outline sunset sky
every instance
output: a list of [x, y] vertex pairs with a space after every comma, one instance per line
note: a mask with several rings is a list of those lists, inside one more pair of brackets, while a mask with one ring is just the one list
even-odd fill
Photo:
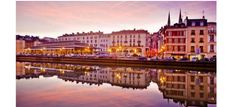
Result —
[[128, 2], [124, 1], [106, 2], [80, 2], [82, 1], [77, 2], [71, 1], [73, 2], [57, 2], [35, 1], [31, 2], [27, 1], [16, 1], [16, 34], [26, 35], [25, 34], [38, 36], [43, 37], [56, 37], [61, 35], [65, 33], [79, 32], [98, 31], [102, 31], [105, 33], [110, 33], [113, 31], [117, 31], [125, 29], [143, 29], [147, 30], [151, 33], [158, 31], [160, 27], [164, 26], [167, 22], [168, 13], [170, 10], [171, 16], [171, 23], [176, 23], [178, 18], [180, 9], [182, 10], [182, 15], [184, 19], [186, 15], [190, 18], [202, 18], [203, 13], [202, 11], [204, 10], [205, 17], [210, 21], [216, 21], [216, 1], [210, 1], [178, 2], [160, 2], [156, 1], [142, 2]]

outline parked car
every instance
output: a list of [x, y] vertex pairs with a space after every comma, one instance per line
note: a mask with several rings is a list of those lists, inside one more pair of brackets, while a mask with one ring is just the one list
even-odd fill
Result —
[[151, 61], [158, 61], [159, 60], [158, 57], [153, 57], [152, 56]]
[[208, 62], [210, 60], [207, 58], [203, 58], [198, 61], [202, 62]]
[[194, 57], [190, 60], [193, 62], [195, 62], [199, 60], [197, 57]]
[[216, 62], [216, 56], [214, 56], [209, 59], [211, 62]]
[[179, 61], [188, 61], [190, 60], [186, 57], [184, 57], [178, 60]]

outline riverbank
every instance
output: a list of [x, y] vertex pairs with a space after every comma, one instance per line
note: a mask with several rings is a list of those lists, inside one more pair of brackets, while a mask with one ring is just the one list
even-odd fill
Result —
[[167, 61], [149, 61], [131, 60], [113, 59], [106, 58], [90, 59], [86, 58], [82, 58], [60, 57], [46, 57], [24, 56], [16, 56], [16, 61], [23, 62], [33, 62], [52, 63], [62, 63], [73, 64], [77, 64], [84, 65], [82, 64], [89, 65], [110, 66], [119, 66], [138, 67], [159, 68], [168, 69], [175, 69], [194, 70], [201, 71], [216, 72], [216, 63], [214, 62], [185, 62]]

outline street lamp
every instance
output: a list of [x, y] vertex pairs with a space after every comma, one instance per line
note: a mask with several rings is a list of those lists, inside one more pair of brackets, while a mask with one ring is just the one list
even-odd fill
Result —
[[108, 51], [110, 53], [113, 51], [109, 48]]

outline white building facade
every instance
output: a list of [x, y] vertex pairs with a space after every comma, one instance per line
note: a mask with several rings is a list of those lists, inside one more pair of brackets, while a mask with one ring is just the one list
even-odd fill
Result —
[[76, 34], [72, 33], [73, 34], [65, 34], [61, 36], [58, 37], [58, 41], [68, 41], [72, 40], [74, 41], [78, 41], [82, 43], [87, 43], [89, 46], [99, 48], [100, 51], [107, 51], [108, 47], [109, 34], [103, 34], [103, 32], [91, 32], [93, 31], [89, 32], [85, 33], [86, 32], [81, 33], [77, 32]]

